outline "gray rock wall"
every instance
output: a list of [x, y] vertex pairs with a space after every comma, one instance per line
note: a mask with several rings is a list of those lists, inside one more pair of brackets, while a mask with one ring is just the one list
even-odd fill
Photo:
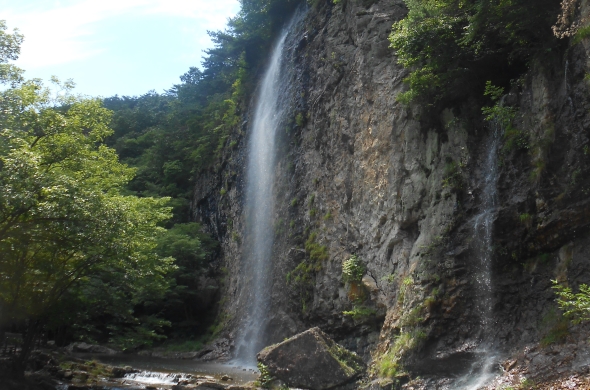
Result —
[[[589, 83], [583, 79], [589, 67], [589, 40], [536, 60], [530, 70], [504, 99], [518, 110], [515, 126], [526, 138], [524, 145], [510, 148], [505, 137], [498, 158], [500, 173], [498, 185], [500, 205], [494, 225], [492, 277], [494, 325], [492, 335], [482, 335], [474, 279], [473, 218], [480, 208], [485, 150], [491, 127], [484, 121], [478, 101], [467, 102], [432, 116], [424, 107], [405, 107], [396, 102], [396, 95], [405, 88], [403, 81], [408, 72], [398, 65], [387, 39], [393, 22], [404, 17], [406, 10], [401, 0], [366, 3], [342, 0], [338, 5], [323, 3], [309, 9], [307, 20], [291, 38], [292, 88], [293, 100], [290, 123], [282, 136], [279, 156], [272, 301], [269, 344], [316, 325], [372, 363], [375, 374], [387, 352], [399, 347], [403, 362], [410, 370], [428, 375], [436, 365], [454, 370], [465, 364], [483, 339], [489, 339], [506, 357], [547, 336], [556, 324], [554, 296], [550, 280], [556, 278], [574, 285], [590, 282], [588, 250], [590, 214]], [[194, 202], [195, 218], [204, 221], [223, 244], [218, 266], [224, 278], [221, 317], [231, 338], [240, 314], [240, 259], [241, 251], [243, 166], [248, 125], [246, 121], [234, 136], [239, 146], [227, 153], [221, 170], [199, 179]], [[354, 253], [367, 268], [362, 280], [344, 282], [341, 267]], [[398, 336], [410, 333], [417, 342], [400, 348]], [[328, 259], [314, 259], [310, 252], [324, 248]]]

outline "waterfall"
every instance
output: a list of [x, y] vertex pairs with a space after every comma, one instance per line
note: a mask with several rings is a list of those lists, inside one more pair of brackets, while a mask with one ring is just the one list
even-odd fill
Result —
[[474, 218], [474, 243], [476, 267], [475, 278], [476, 289], [478, 301], [478, 312], [480, 319], [482, 334], [484, 340], [489, 333], [493, 324], [491, 267], [493, 252], [492, 246], [493, 228], [493, 223], [496, 216], [498, 167], [497, 155], [500, 138], [500, 131], [499, 126], [494, 126], [494, 131], [488, 140], [486, 147], [487, 151], [485, 162], [484, 178], [483, 189], [481, 199], [480, 213]]
[[490, 338], [494, 323], [493, 310], [493, 296], [491, 274], [493, 251], [492, 241], [493, 235], [493, 225], [496, 214], [496, 209], [498, 204], [497, 197], [498, 163], [497, 157], [502, 130], [497, 123], [493, 123], [493, 131], [490, 135], [485, 145], [486, 152], [483, 169], [483, 182], [480, 207], [480, 211], [473, 220], [473, 247], [474, 273], [473, 278], [475, 287], [476, 309], [480, 324], [480, 353], [481, 357], [473, 366], [470, 373], [458, 381], [458, 389], [473, 390], [478, 389], [491, 379], [494, 375], [493, 371], [496, 360], [495, 352], [492, 347]]
[[273, 49], [269, 64], [259, 89], [249, 138], [246, 177], [244, 251], [242, 261], [242, 275], [241, 298], [245, 309], [236, 340], [236, 362], [248, 366], [256, 366], [256, 355], [265, 345], [264, 338], [271, 292], [272, 250], [274, 234], [273, 222], [274, 208], [274, 186], [276, 159], [276, 138], [278, 129], [283, 123], [283, 119], [287, 104], [286, 93], [287, 88], [283, 62], [285, 42], [293, 21], [282, 33]]

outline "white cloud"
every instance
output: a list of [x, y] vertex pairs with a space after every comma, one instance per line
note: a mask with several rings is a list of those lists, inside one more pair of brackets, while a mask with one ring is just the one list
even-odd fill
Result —
[[10, 27], [18, 27], [25, 36], [18, 65], [26, 69], [31, 69], [74, 62], [96, 56], [108, 50], [107, 42], [103, 40], [100, 32], [101, 24], [115, 18], [136, 18], [144, 16], [154, 17], [191, 19], [199, 30], [190, 38], [201, 42], [206, 29], [222, 29], [226, 23], [228, 15], [238, 10], [237, 0], [97, 0], [60, 1], [34, 0], [23, 1], [16, 5], [10, 0], [0, 0], [0, 19], [6, 19]]

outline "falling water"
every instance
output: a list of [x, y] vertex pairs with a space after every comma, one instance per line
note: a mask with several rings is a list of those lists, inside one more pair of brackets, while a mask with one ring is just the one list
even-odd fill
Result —
[[483, 171], [483, 182], [481, 199], [480, 212], [473, 220], [473, 232], [474, 236], [473, 245], [475, 266], [474, 267], [474, 277], [477, 305], [477, 312], [480, 324], [480, 343], [479, 350], [481, 357], [473, 366], [470, 373], [458, 381], [458, 389], [475, 390], [480, 388], [494, 376], [493, 370], [497, 359], [491, 344], [490, 336], [494, 322], [492, 307], [493, 303], [492, 292], [491, 268], [493, 251], [492, 247], [493, 227], [497, 205], [497, 190], [498, 168], [497, 156], [501, 133], [500, 125], [494, 124], [492, 133], [489, 137], [485, 146], [487, 153], [485, 159]]
[[272, 53], [271, 59], [261, 84], [255, 109], [250, 134], [248, 149], [245, 214], [245, 244], [242, 273], [243, 280], [242, 289], [242, 297], [245, 306], [244, 315], [237, 339], [236, 348], [236, 359], [238, 363], [251, 366], [256, 364], [256, 355], [264, 346], [264, 337], [271, 290], [271, 260], [274, 231], [273, 226], [274, 202], [274, 178], [276, 161], [276, 133], [282, 122], [286, 104], [284, 102], [285, 79], [283, 69], [283, 50], [290, 25], [281, 35]]

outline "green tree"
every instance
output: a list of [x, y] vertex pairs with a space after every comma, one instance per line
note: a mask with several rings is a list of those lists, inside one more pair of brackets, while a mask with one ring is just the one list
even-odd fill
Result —
[[9, 83], [14, 84], [22, 80], [22, 75], [23, 71], [17, 67], [8, 63], [11, 60], [16, 60], [20, 53], [20, 46], [23, 40], [23, 35], [19, 33], [16, 29], [11, 33], [6, 32], [7, 28], [5, 20], [0, 20], [0, 83]]
[[[120, 163], [114, 150], [105, 146], [102, 141], [113, 132], [107, 127], [111, 114], [97, 99], [83, 99], [70, 94], [73, 82], [61, 83], [54, 78], [54, 88], [47, 88], [38, 80], [23, 81], [18, 70], [4, 79], [5, 88], [0, 94], [0, 234], [0, 327], [17, 326], [26, 331], [22, 351], [15, 363], [14, 373], [22, 375], [25, 361], [40, 330], [50, 322], [60, 322], [56, 311], [67, 297], [82, 300], [89, 300], [98, 280], [116, 279], [127, 301], [126, 310], [131, 312], [134, 304], [163, 295], [168, 289], [168, 273], [174, 269], [173, 259], [159, 256], [155, 250], [157, 237], [165, 230], [158, 226], [171, 216], [167, 198], [144, 198], [122, 195], [122, 189], [133, 176], [134, 170]], [[18, 55], [19, 35], [2, 33], [0, 37], [0, 54], [4, 63]]]
[[174, 332], [181, 337], [192, 336], [197, 332], [204, 330], [208, 312], [210, 308], [206, 304], [207, 298], [202, 296], [205, 286], [201, 285], [203, 277], [209, 274], [209, 262], [219, 243], [206, 234], [202, 232], [202, 227], [196, 223], [180, 223], [167, 230], [165, 234], [158, 239], [157, 251], [162, 256], [175, 257], [177, 269], [172, 273], [174, 284], [167, 294], [162, 307], [165, 317], [174, 323]]

